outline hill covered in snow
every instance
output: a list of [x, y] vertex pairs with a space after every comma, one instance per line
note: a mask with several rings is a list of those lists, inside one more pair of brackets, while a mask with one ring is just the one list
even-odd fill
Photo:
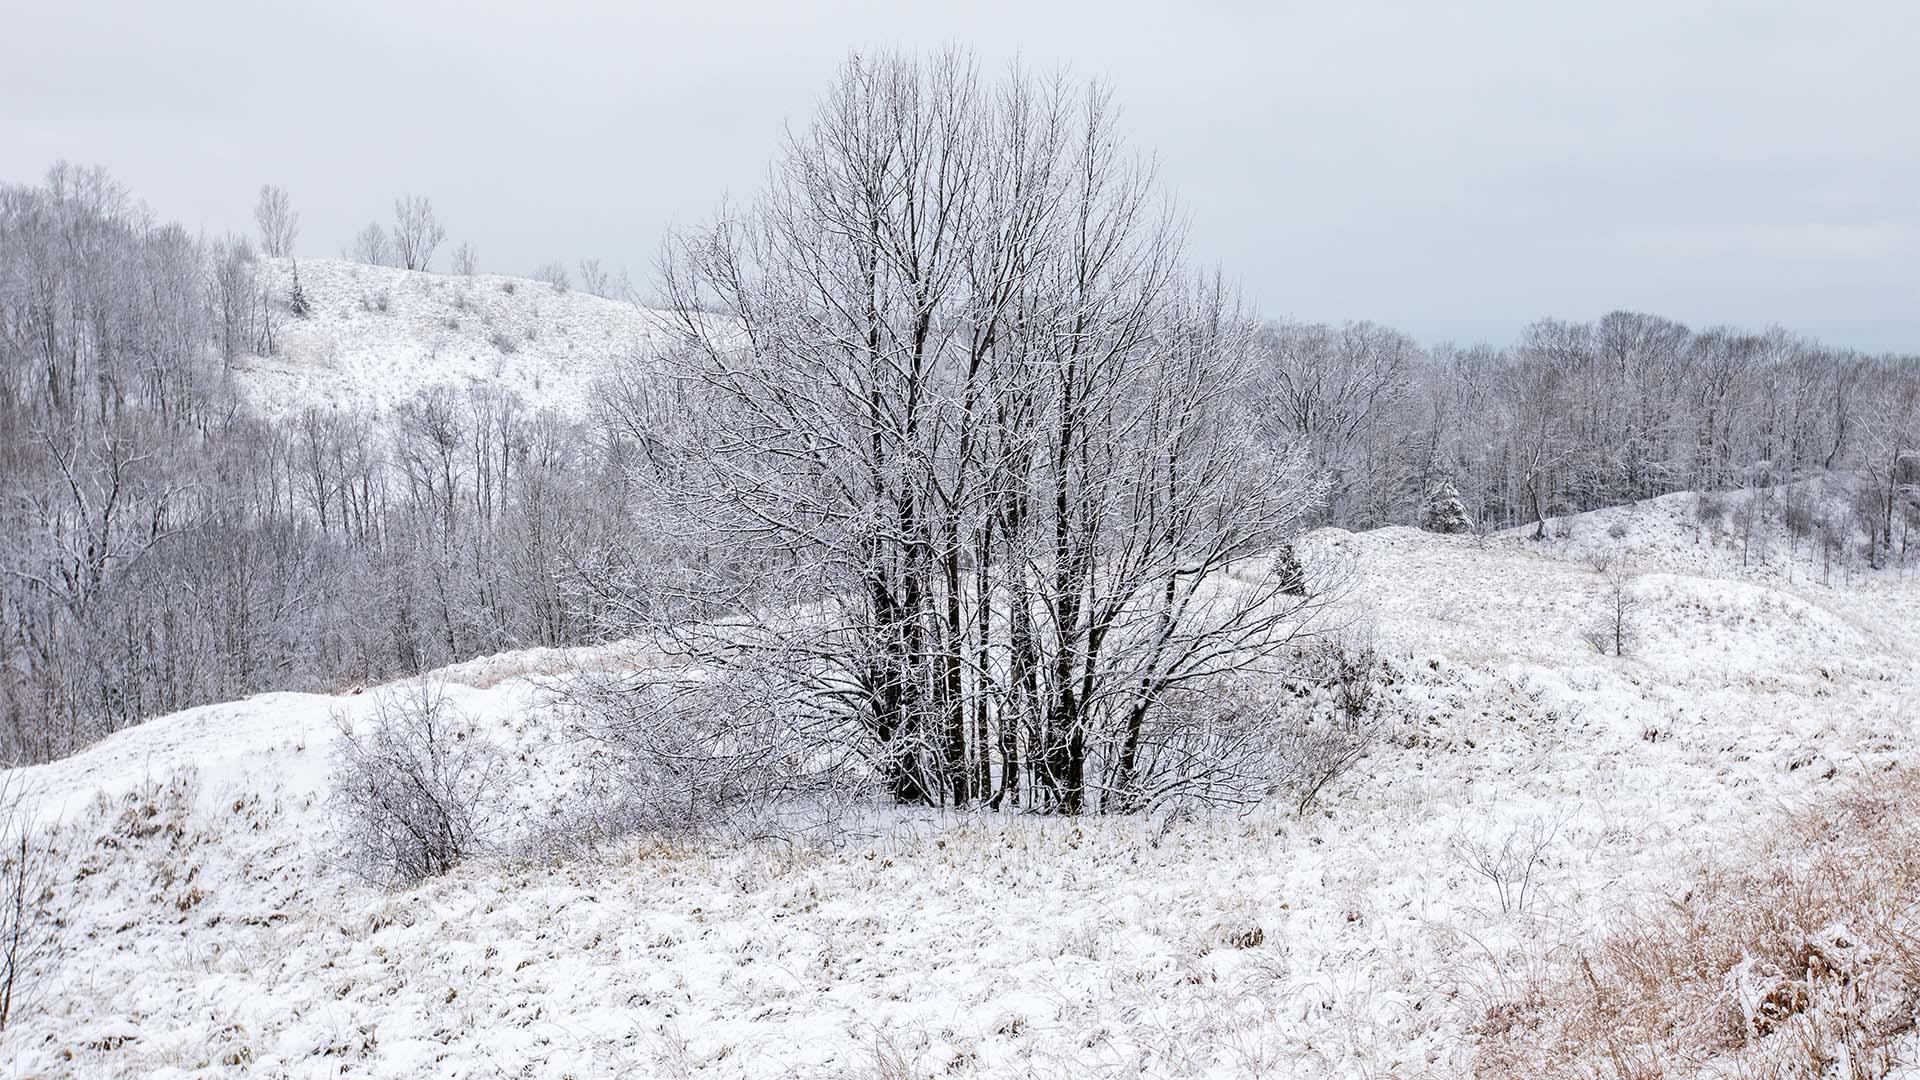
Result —
[[[1243, 816], [1057, 820], [970, 814], [874, 819], [835, 846], [749, 845], [722, 850], [633, 840], [581, 858], [551, 859], [537, 839], [579, 794], [584, 761], [560, 694], [579, 667], [646, 667], [658, 657], [612, 651], [510, 654], [440, 672], [448, 697], [507, 753], [496, 854], [394, 895], [354, 879], [327, 807], [330, 745], [396, 688], [339, 696], [273, 694], [164, 717], [120, 733], [68, 760], [20, 771], [68, 852], [66, 955], [21, 1023], [5, 1034], [9, 1076], [602, 1076], [831, 1077], [1519, 1075], [1487, 1065], [1549, 970], [1640, 910], [1667, 910], [1801, 806], [1823, 805], [1912, 764], [1920, 686], [1920, 583], [1888, 572], [1847, 581], [1747, 572], [1735, 547], [1676, 498], [1568, 519], [1558, 540], [1322, 530], [1301, 546], [1307, 564], [1347, 568], [1347, 612], [1389, 659], [1380, 691], [1391, 733], [1305, 817], [1277, 805]], [[1635, 642], [1624, 657], [1596, 652], [1585, 632], [1602, 609], [1599, 564], [1634, 560]]]
[[[434, 274], [340, 260], [300, 260], [298, 276], [310, 309], [306, 316], [279, 315], [274, 356], [246, 359], [237, 372], [245, 396], [268, 415], [294, 414], [310, 407], [380, 412], [430, 386], [490, 383], [517, 394], [530, 405], [574, 413], [584, 408], [591, 385], [618, 364], [642, 352], [660, 331], [657, 315], [638, 306], [532, 280], [496, 275]], [[283, 259], [263, 262], [262, 286], [282, 303], [291, 292], [293, 267]]]

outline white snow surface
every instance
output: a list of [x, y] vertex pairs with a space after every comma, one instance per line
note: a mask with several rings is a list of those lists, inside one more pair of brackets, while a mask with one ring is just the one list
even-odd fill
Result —
[[[253, 406], [269, 415], [297, 414], [309, 408], [379, 413], [429, 387], [489, 384], [515, 393], [531, 406], [576, 414], [586, 408], [593, 383], [633, 357], [643, 356], [662, 331], [659, 314], [636, 305], [526, 279], [494, 275], [435, 274], [338, 260], [308, 259], [298, 262], [299, 281], [311, 307], [305, 318], [278, 311], [275, 356], [244, 358], [236, 367], [237, 383]], [[278, 305], [291, 293], [292, 265], [285, 260], [262, 260], [261, 282]]]
[[[381, 689], [336, 697], [277, 693], [167, 716], [120, 733], [68, 760], [21, 771], [75, 853], [67, 957], [0, 1046], [0, 1077], [533, 1077], [1168, 1077], [1457, 1075], [1471, 1064], [1474, 1025], [1503, 994], [1500, 974], [1656, 898], [1790, 808], [1914, 753], [1920, 584], [1891, 572], [1821, 585], [1817, 569], [1743, 566], [1739, 549], [1693, 524], [1680, 496], [1578, 518], [1568, 541], [1325, 530], [1301, 546], [1309, 565], [1349, 564], [1352, 595], [1394, 661], [1399, 729], [1302, 820], [1283, 808], [1195, 820], [1046, 820], [965, 813], [887, 817], [873, 836], [828, 849], [756, 844], [722, 851], [637, 842], [563, 863], [485, 857], [420, 887], [390, 895], [344, 871], [324, 803], [336, 716], [363, 716]], [[648, 664], [646, 655], [604, 651], [493, 657], [442, 672], [452, 698], [514, 752], [514, 828], [532, 831], [564, 809], [579, 757], [552, 702], [571, 665]], [[1597, 654], [1581, 638], [1595, 607], [1592, 558], [1631, 546], [1644, 602], [1641, 645], [1625, 659]], [[1539, 824], [1552, 832], [1537, 895], [1526, 911], [1507, 911], [1457, 852]]]

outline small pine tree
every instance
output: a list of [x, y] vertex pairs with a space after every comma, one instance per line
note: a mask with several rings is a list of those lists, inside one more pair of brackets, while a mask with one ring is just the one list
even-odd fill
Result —
[[1280, 549], [1275, 560], [1273, 572], [1278, 580], [1280, 590], [1283, 594], [1301, 596], [1308, 595], [1304, 571], [1293, 546], [1290, 542]]
[[1421, 511], [1421, 527], [1427, 531], [1445, 534], [1469, 533], [1474, 526], [1455, 485], [1449, 481], [1442, 481], [1429, 491]]
[[289, 300], [292, 313], [298, 317], [306, 317], [310, 311], [310, 304], [299, 279], [297, 261], [293, 265], [293, 277]]

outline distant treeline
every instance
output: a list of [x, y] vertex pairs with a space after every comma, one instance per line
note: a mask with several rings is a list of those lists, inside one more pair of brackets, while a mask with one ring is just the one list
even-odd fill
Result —
[[1261, 334], [1260, 411], [1288, 436], [1303, 438], [1334, 481], [1326, 520], [1355, 528], [1414, 522], [1417, 507], [1432, 484], [1453, 483], [1482, 527], [1508, 527], [1679, 491], [1770, 485], [1821, 471], [1846, 470], [1864, 482], [1855, 524], [1876, 549], [1861, 555], [1877, 560], [1902, 543], [1913, 522], [1920, 462], [1920, 358], [1830, 348], [1778, 329], [1754, 333], [1723, 327], [1697, 331], [1655, 315], [1616, 311], [1590, 324], [1543, 320], [1528, 326], [1513, 349], [1439, 347], [1426, 351], [1403, 334], [1378, 326], [1269, 325]]

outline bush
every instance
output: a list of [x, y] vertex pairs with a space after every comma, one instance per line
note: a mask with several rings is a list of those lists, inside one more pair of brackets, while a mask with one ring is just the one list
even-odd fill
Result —
[[503, 763], [498, 750], [447, 700], [441, 688], [424, 682], [391, 690], [376, 700], [369, 728], [357, 731], [348, 719], [340, 718], [342, 735], [334, 751], [332, 802], [337, 824], [361, 875], [377, 883], [398, 888], [445, 872], [483, 848], [482, 825], [486, 803], [494, 793]]
[[1275, 741], [1271, 763], [1272, 790], [1290, 800], [1301, 815], [1311, 808], [1323, 790], [1369, 751], [1386, 727], [1378, 689], [1386, 679], [1386, 671], [1367, 628], [1348, 628], [1326, 634], [1299, 655], [1300, 664], [1292, 686], [1295, 700], [1268, 723]]
[[490, 335], [490, 341], [502, 354], [513, 354], [519, 350], [519, 342], [512, 336], [503, 331], [497, 330]]
[[857, 770], [834, 758], [780, 749], [810, 745], [805, 718], [779, 706], [748, 674], [732, 673], [692, 686], [601, 675], [582, 676], [565, 691], [573, 714], [573, 735], [590, 748], [586, 786], [555, 833], [533, 839], [539, 855], [565, 856], [624, 835], [745, 840], [838, 834], [844, 813], [867, 793]]
[[1700, 524], [1716, 529], [1724, 523], [1728, 513], [1727, 501], [1723, 496], [1713, 493], [1700, 493], [1695, 496], [1694, 503], [1695, 518]]
[[1539, 873], [1549, 865], [1545, 855], [1559, 837], [1561, 823], [1536, 818], [1507, 832], [1496, 847], [1493, 843], [1462, 837], [1455, 841], [1454, 851], [1469, 870], [1493, 885], [1502, 914], [1526, 914], [1536, 901], [1541, 882]]

